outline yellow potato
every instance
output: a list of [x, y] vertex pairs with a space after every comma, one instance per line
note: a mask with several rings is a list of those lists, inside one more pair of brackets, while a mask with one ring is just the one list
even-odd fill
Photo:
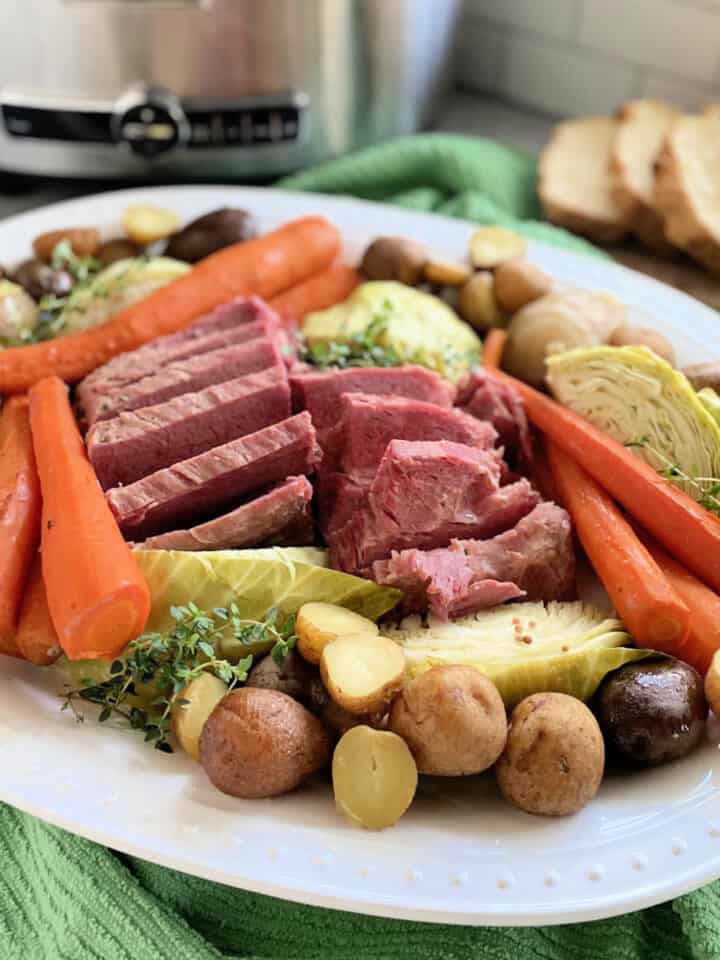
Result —
[[363, 725], [354, 727], [344, 734], [335, 748], [332, 764], [333, 787], [337, 810], [368, 829], [383, 829], [396, 823], [409, 807], [415, 795], [418, 779], [417, 768], [411, 752], [401, 737], [391, 732], [381, 731]]
[[527, 242], [524, 237], [506, 228], [499, 226], [486, 226], [478, 229], [471, 237], [469, 247], [471, 261], [476, 268], [485, 269], [494, 268], [503, 262], [516, 257], [522, 256], [526, 253]]
[[716, 651], [714, 655], [709, 669], [705, 677], [705, 696], [709, 706], [716, 716], [720, 716], [720, 651]]
[[172, 711], [172, 729], [181, 747], [195, 760], [199, 760], [199, 739], [206, 721], [217, 705], [227, 695], [228, 685], [216, 676], [207, 672], [201, 674], [188, 685], [181, 695], [181, 699], [190, 701], [184, 705], [176, 704]]
[[320, 664], [321, 675], [327, 691], [335, 702], [353, 714], [377, 714], [383, 712], [393, 697], [402, 687], [405, 674], [405, 658], [401, 648], [387, 637], [366, 635], [343, 636], [324, 647]]
[[301, 607], [297, 613], [295, 631], [298, 638], [297, 648], [301, 656], [310, 663], [319, 665], [324, 647], [344, 635], [378, 635], [378, 627], [373, 621], [341, 606], [324, 602], [308, 602]]
[[131, 205], [124, 211], [123, 223], [128, 237], [132, 242], [141, 246], [145, 246], [167, 238], [177, 230], [179, 223], [177, 215], [173, 211], [149, 205]]
[[472, 272], [469, 266], [461, 262], [435, 256], [425, 264], [425, 277], [428, 282], [440, 286], [460, 286], [470, 278]]
[[486, 331], [495, 327], [501, 327], [505, 325], [505, 317], [497, 302], [494, 286], [494, 279], [492, 273], [485, 271], [481, 271], [474, 274], [459, 290], [458, 311], [462, 319], [479, 331]]
[[517, 258], [500, 263], [495, 271], [495, 279], [494, 290], [497, 300], [501, 308], [511, 314], [551, 291], [552, 287], [552, 278], [540, 268], [524, 259]]

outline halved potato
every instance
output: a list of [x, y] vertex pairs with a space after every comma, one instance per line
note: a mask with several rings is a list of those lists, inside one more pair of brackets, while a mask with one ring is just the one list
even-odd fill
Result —
[[418, 779], [417, 767], [410, 751], [403, 739], [394, 733], [361, 725], [352, 728], [343, 735], [335, 748], [332, 764], [333, 788], [337, 809], [354, 821], [369, 829], [382, 829], [396, 823], [409, 807], [415, 795]]
[[176, 704], [172, 711], [172, 729], [182, 748], [194, 759], [199, 761], [199, 740], [204, 726], [211, 713], [228, 692], [228, 685], [215, 675], [205, 672], [196, 677], [185, 689], [179, 698], [190, 702], [184, 705]]
[[402, 687], [405, 675], [405, 658], [401, 648], [386, 637], [362, 634], [344, 636], [325, 646], [323, 650], [320, 665], [322, 679], [332, 699], [351, 713], [361, 715], [382, 713], [395, 695]]
[[179, 223], [178, 217], [173, 211], [149, 205], [132, 205], [126, 208], [123, 217], [123, 223], [128, 237], [132, 242], [141, 246], [145, 246], [167, 238], [177, 230]]
[[460, 286], [468, 280], [472, 272], [468, 264], [437, 256], [433, 256], [425, 265], [425, 277], [428, 282], [441, 286]]
[[478, 271], [470, 277], [468, 281], [460, 287], [458, 301], [458, 312], [463, 319], [477, 330], [484, 332], [496, 327], [505, 327], [505, 316], [498, 303], [495, 291], [495, 281], [492, 273], [488, 271]]
[[378, 625], [371, 620], [343, 607], [325, 602], [309, 602], [301, 606], [297, 614], [295, 631], [298, 638], [297, 648], [302, 657], [310, 663], [319, 664], [325, 646], [341, 637], [348, 634], [374, 636], [378, 634]]
[[470, 258], [474, 266], [481, 269], [490, 269], [507, 260], [524, 255], [527, 248], [527, 242], [524, 237], [504, 227], [498, 226], [486, 226], [478, 229], [471, 237], [469, 246], [470, 252]]

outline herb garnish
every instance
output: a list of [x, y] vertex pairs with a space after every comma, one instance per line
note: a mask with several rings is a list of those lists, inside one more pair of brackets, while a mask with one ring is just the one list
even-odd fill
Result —
[[84, 718], [75, 705], [78, 700], [97, 704], [102, 707], [98, 720], [105, 723], [113, 715], [123, 719], [133, 729], [144, 731], [145, 741], [166, 752], [173, 752], [167, 738], [170, 731], [172, 708], [188, 703], [181, 695], [190, 682], [205, 672], [212, 673], [228, 684], [229, 690], [245, 682], [254, 658], [250, 654], [234, 664], [220, 655], [223, 640], [232, 639], [246, 645], [265, 641], [273, 644], [271, 654], [279, 665], [296, 643], [294, 615], [281, 620], [278, 608], [271, 608], [263, 622], [243, 619], [235, 602], [206, 614], [191, 602], [187, 606], [173, 607], [170, 612], [175, 624], [167, 633], [146, 633], [130, 643], [125, 657], [111, 662], [109, 679], [99, 684], [87, 679], [79, 689], [66, 689], [62, 710], [70, 708], [80, 723]]
[[72, 290], [65, 296], [59, 297], [54, 294], [48, 294], [42, 297], [38, 304], [38, 322], [34, 329], [24, 338], [23, 342], [38, 342], [54, 338], [60, 334], [64, 326], [62, 311], [74, 293], [91, 282], [102, 266], [99, 260], [90, 256], [79, 256], [75, 254], [68, 239], [64, 239], [53, 248], [50, 266], [55, 270], [64, 270], [70, 274], [73, 280]]
[[385, 300], [380, 311], [364, 329], [353, 334], [345, 341], [323, 341], [310, 345], [301, 340], [301, 357], [308, 363], [322, 368], [331, 367], [341, 368], [352, 367], [392, 367], [401, 365], [405, 362], [394, 347], [384, 343], [392, 310], [392, 302]]
[[624, 447], [645, 449], [655, 457], [661, 464], [658, 473], [666, 479], [679, 485], [685, 485], [694, 491], [698, 503], [710, 512], [720, 515], [720, 478], [714, 477], [705, 477], [688, 474], [656, 448], [652, 444], [650, 439], [646, 434], [636, 439], [625, 442]]

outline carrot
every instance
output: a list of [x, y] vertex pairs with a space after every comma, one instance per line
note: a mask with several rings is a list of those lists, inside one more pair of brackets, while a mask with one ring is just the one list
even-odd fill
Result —
[[32, 663], [42, 666], [53, 663], [59, 656], [61, 652], [59, 641], [50, 614], [47, 599], [47, 595], [41, 569], [41, 555], [39, 550], [32, 565], [21, 607], [16, 636], [16, 643], [22, 655]]
[[571, 515], [578, 537], [595, 571], [608, 593], [617, 611], [634, 640], [640, 646], [677, 655], [687, 640], [690, 620], [690, 612], [614, 502], [596, 481], [570, 456], [550, 441], [547, 446], [549, 463], [562, 502]]
[[666, 553], [655, 540], [644, 531], [636, 527], [636, 533], [677, 593], [692, 613], [687, 643], [680, 651], [678, 655], [704, 675], [708, 670], [714, 654], [720, 647], [720, 596], [712, 591]]
[[720, 522], [681, 490], [662, 477], [645, 461], [581, 417], [526, 384], [499, 371], [492, 371], [492, 376], [515, 388], [523, 400], [528, 417], [534, 425], [562, 449], [583, 464], [584, 469], [675, 557], [701, 580], [720, 593]]
[[199, 316], [237, 296], [254, 293], [267, 300], [328, 266], [340, 251], [339, 231], [321, 217], [308, 217], [288, 224], [260, 238], [225, 248], [200, 261], [193, 270], [94, 328], [49, 341], [0, 352], [0, 394], [22, 393], [43, 377], [55, 375], [69, 382], [75, 382], [116, 355], [133, 349], [154, 338], [183, 329]]
[[41, 496], [30, 427], [28, 401], [24, 396], [7, 400], [0, 415], [0, 653], [21, 656], [14, 638], [24, 587], [40, 538]]
[[280, 317], [285, 327], [292, 329], [296, 328], [307, 313], [328, 308], [344, 300], [361, 281], [360, 275], [355, 269], [340, 263], [336, 263], [270, 300], [269, 304]]
[[487, 368], [494, 369], [499, 369], [501, 366], [504, 349], [507, 339], [507, 332], [500, 328], [494, 328], [489, 331], [483, 342], [482, 355], [482, 365]]
[[48, 607], [63, 650], [70, 659], [112, 657], [143, 631], [150, 607], [150, 594], [130, 549], [123, 539], [88, 460], [63, 381], [56, 377], [49, 377], [38, 382], [30, 391], [30, 418], [43, 498], [42, 525], [42, 573], [47, 592]]

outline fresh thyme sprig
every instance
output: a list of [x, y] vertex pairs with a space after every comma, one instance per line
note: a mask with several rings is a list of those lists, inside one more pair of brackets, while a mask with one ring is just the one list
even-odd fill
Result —
[[236, 604], [214, 609], [211, 614], [202, 611], [192, 602], [185, 606], [170, 608], [174, 626], [166, 633], [146, 633], [130, 643], [125, 657], [111, 662], [109, 679], [99, 684], [87, 679], [79, 689], [66, 689], [62, 710], [71, 709], [79, 722], [85, 718], [75, 705], [81, 700], [102, 706], [97, 720], [104, 722], [114, 716], [122, 718], [131, 728], [145, 732], [145, 741], [166, 752], [173, 752], [167, 738], [170, 731], [173, 708], [188, 703], [181, 697], [186, 687], [201, 674], [209, 671], [228, 684], [229, 689], [245, 682], [254, 658], [250, 654], [234, 664], [220, 655], [223, 640], [230, 638], [244, 645], [263, 643], [272, 644], [271, 656], [280, 664], [296, 643], [294, 615], [281, 621], [278, 609], [272, 608], [263, 621], [243, 619]]
[[310, 345], [301, 340], [300, 349], [302, 357], [306, 362], [319, 367], [391, 367], [401, 365], [404, 361], [393, 346], [384, 344], [392, 308], [390, 301], [385, 301], [381, 310], [364, 329], [353, 334], [346, 341], [323, 341]]
[[684, 484], [695, 493], [695, 498], [700, 505], [710, 512], [720, 515], [720, 478], [696, 476], [687, 473], [674, 463], [653, 445], [647, 434], [623, 444], [629, 448], [636, 448], [645, 449], [655, 457], [660, 463], [658, 473], [666, 479], [677, 484]]
[[64, 325], [61, 312], [74, 293], [91, 282], [102, 266], [99, 260], [90, 256], [79, 256], [75, 254], [68, 239], [64, 239], [55, 246], [52, 252], [50, 265], [55, 270], [66, 270], [73, 279], [72, 289], [68, 295], [60, 297], [53, 294], [43, 295], [38, 304], [38, 322], [34, 329], [24, 338], [24, 342], [38, 342], [54, 338], [62, 332]]

